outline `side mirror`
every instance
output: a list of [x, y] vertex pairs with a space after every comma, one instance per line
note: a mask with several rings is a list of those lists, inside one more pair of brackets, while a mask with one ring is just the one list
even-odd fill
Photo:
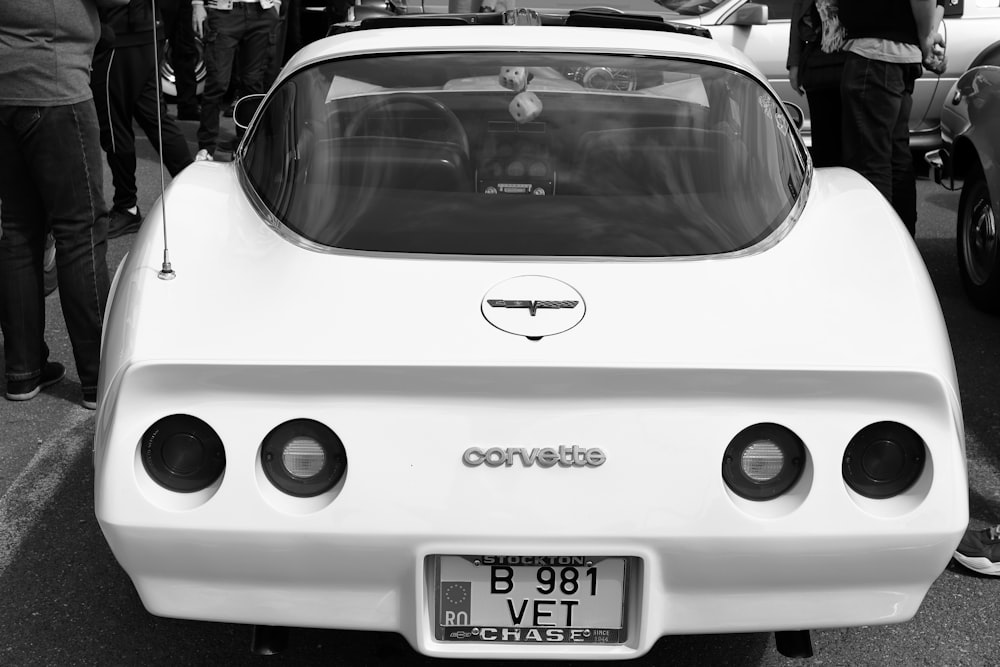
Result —
[[804, 124], [804, 111], [796, 103], [785, 101], [784, 104], [786, 110], [789, 115], [792, 122], [796, 129], [801, 130]]
[[747, 2], [740, 7], [729, 17], [724, 22], [725, 25], [747, 26], [760, 25], [766, 25], [768, 22], [768, 6], [761, 3], [751, 2]]
[[240, 133], [246, 130], [257, 111], [265, 96], [264, 94], [253, 94], [242, 97], [238, 100], [234, 106], [233, 113], [233, 121]]

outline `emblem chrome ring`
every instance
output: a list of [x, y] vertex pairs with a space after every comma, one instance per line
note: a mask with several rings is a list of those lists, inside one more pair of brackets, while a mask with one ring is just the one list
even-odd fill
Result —
[[508, 333], [536, 339], [565, 332], [579, 324], [586, 312], [586, 305], [582, 297], [576, 289], [564, 282], [551, 277], [535, 275], [523, 275], [506, 280], [489, 289], [481, 302], [481, 310], [486, 320], [495, 327]]

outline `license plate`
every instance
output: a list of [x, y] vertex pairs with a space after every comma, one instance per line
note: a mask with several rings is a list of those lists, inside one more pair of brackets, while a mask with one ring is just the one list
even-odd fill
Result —
[[594, 644], [622, 644], [626, 639], [625, 617], [628, 565], [625, 557], [529, 556], [487, 556], [437, 556], [435, 635], [439, 641], [553, 644], [589, 643]]

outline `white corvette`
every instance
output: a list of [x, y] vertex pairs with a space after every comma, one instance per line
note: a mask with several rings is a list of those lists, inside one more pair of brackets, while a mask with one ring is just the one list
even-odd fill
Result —
[[433, 22], [414, 17], [365, 22], [297, 53], [258, 107], [232, 163], [198, 162], [176, 177], [143, 228], [116, 278], [106, 329], [96, 446], [96, 512], [109, 544], [150, 612], [162, 616], [274, 626], [362, 629], [401, 633], [421, 654], [467, 658], [635, 658], [666, 634], [774, 631], [786, 655], [809, 651], [808, 629], [902, 622], [912, 617], [962, 535], [968, 520], [962, 415], [949, 342], [932, 285], [914, 245], [887, 202], [861, 177], [845, 169], [815, 170], [783, 104], [744, 55], [690, 31], [647, 19], [594, 13], [540, 16], [523, 11]]

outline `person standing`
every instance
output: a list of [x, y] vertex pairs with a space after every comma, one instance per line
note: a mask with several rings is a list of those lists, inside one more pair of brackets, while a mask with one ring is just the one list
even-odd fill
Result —
[[164, 166], [173, 177], [194, 160], [186, 140], [168, 111], [158, 88], [159, 62], [165, 35], [160, 17], [155, 15], [152, 0], [131, 0], [127, 6], [101, 10], [101, 21], [114, 35], [112, 47], [97, 54], [94, 59], [91, 85], [98, 114], [101, 142], [111, 172], [114, 192], [109, 224], [108, 238], [114, 238], [137, 231], [143, 220], [137, 201], [135, 135], [132, 122], [138, 123], [154, 149], [161, 154]]
[[841, 146], [841, 103], [840, 86], [846, 53], [841, 50], [844, 42], [844, 31], [838, 20], [836, 5], [827, 0], [793, 0], [789, 46], [786, 64], [792, 89], [806, 96], [810, 113], [811, 153], [815, 167], [842, 166]]
[[124, 5], [128, 0], [20, 0], [16, 2], [0, 2], [0, 157], [0, 202], [0, 327], [4, 338], [6, 399], [27, 401], [37, 395], [41, 387], [60, 381], [66, 372], [62, 364], [48, 360], [48, 349], [44, 342], [45, 310], [43, 291], [43, 259], [47, 234], [50, 230], [55, 241], [61, 304], [83, 393], [82, 406], [96, 409], [102, 325], [110, 283], [106, 257], [107, 210], [103, 190], [103, 170], [97, 117], [89, 83], [92, 58], [100, 32], [98, 8]]
[[839, 0], [839, 17], [847, 31], [846, 57], [841, 87], [843, 152], [844, 164], [865, 176], [889, 200], [912, 237], [916, 232], [916, 176], [909, 144], [909, 119], [915, 80], [922, 74], [922, 64], [938, 74], [944, 70], [944, 41], [937, 29], [943, 14], [945, 0]]
[[203, 91], [196, 160], [213, 160], [218, 141], [220, 118], [225, 96], [230, 84], [234, 62], [238, 63], [238, 76], [243, 94], [265, 93], [265, 80], [278, 29], [280, 0], [192, 0], [192, 20], [195, 33], [204, 40], [204, 58], [206, 69], [205, 87]]

